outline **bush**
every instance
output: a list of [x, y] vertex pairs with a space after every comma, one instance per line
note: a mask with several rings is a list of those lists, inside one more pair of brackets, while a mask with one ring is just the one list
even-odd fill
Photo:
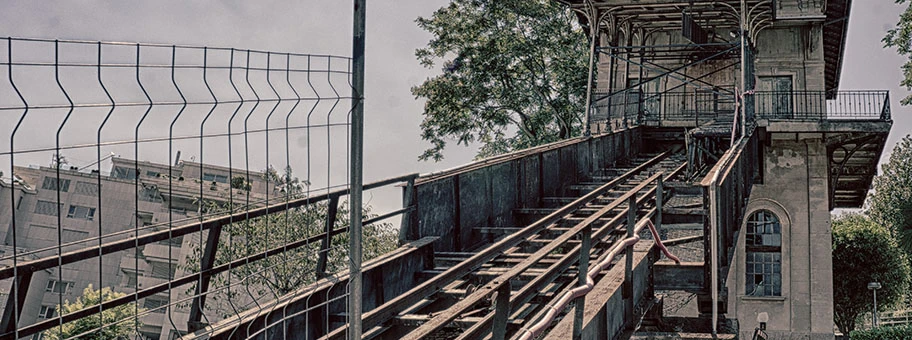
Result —
[[850, 340], [903, 340], [912, 339], [912, 326], [904, 326], [902, 327], [882, 327], [866, 330], [858, 330], [850, 332]]

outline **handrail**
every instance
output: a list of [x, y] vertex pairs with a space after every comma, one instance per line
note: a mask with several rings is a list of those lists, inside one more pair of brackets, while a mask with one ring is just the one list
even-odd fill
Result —
[[[655, 244], [665, 256], [672, 260], [677, 264], [681, 262], [679, 258], [669, 252], [663, 243], [654, 224], [653, 224], [648, 215], [640, 222], [636, 226], [634, 230], [634, 236], [624, 239], [613, 246], [610, 250], [607, 257], [597, 264], [587, 272], [586, 283], [582, 286], [578, 286], [564, 293], [549, 309], [544, 317], [530, 327], [522, 330], [523, 332], [519, 339], [522, 340], [529, 340], [536, 339], [554, 320], [563, 309], [574, 299], [584, 296], [594, 288], [595, 284], [595, 277], [610, 266], [616, 256], [627, 247], [634, 245], [639, 242], [641, 238], [639, 235], [643, 228], [648, 226], [653, 238]], [[626, 254], [626, 256], [632, 256], [632, 254]]]
[[719, 191], [722, 184], [732, 172], [733, 168], [742, 160], [743, 152], [754, 138], [754, 129], [745, 135], [741, 136], [734, 145], [724, 154], [701, 182], [700, 185], [707, 188], [707, 193], [709, 197], [709, 206], [710, 258], [711, 267], [710, 272], [710, 287], [712, 302], [712, 334], [717, 334], [719, 312], [718, 308], [719, 292], [719, 261], [720, 257], [719, 250], [719, 233], [721, 228], [720, 213], [720, 196]]
[[[251, 210], [223, 216], [199, 222], [191, 223], [165, 230], [65, 253], [59, 256], [50, 256], [28, 261], [20, 262], [15, 266], [0, 269], [0, 280], [12, 278], [14, 274], [18, 276], [26, 275], [39, 271], [74, 263], [157, 242], [254, 218], [312, 204], [349, 194], [349, 187], [315, 196], [301, 198]], [[99, 305], [105, 310], [130, 303], [142, 298], [166, 291], [172, 287], [191, 283], [199, 279], [200, 275], [213, 275], [221, 272], [310, 244], [329, 236], [347, 232], [349, 228], [340, 228], [327, 232], [321, 233], [296, 241], [212, 267], [201, 272], [193, 273], [153, 286], [119, 298], [106, 301]], [[51, 328], [59, 324], [59, 318], [52, 318], [17, 329], [19, 336], [28, 336]], [[368, 190], [403, 182], [413, 181], [419, 174], [408, 174], [363, 185], [363, 190]], [[97, 313], [99, 303], [61, 316], [63, 324]], [[412, 211], [415, 206], [409, 206], [392, 212], [366, 219], [362, 223], [366, 225], [400, 214]], [[10, 337], [11, 333], [0, 334], [0, 338]]]
[[[8, 279], [13, 277], [14, 268], [18, 268], [19, 274], [28, 273], [74, 263], [87, 259], [120, 251], [204, 230], [270, 214], [284, 211], [291, 208], [306, 206], [336, 197], [347, 195], [350, 189], [346, 188], [315, 196], [302, 198], [287, 202], [277, 203], [269, 206], [222, 216], [199, 222], [195, 222], [148, 234], [107, 243], [97, 246], [78, 250], [65, 253], [59, 256], [49, 256], [30, 261], [22, 262], [16, 267], [8, 267], [0, 269], [0, 280]], [[417, 173], [391, 178], [364, 185], [363, 189], [368, 190], [417, 178]]]

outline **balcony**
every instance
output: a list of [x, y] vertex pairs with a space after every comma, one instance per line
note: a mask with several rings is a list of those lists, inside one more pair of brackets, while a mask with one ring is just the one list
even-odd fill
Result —
[[[651, 93], [632, 91], [610, 94], [594, 94], [595, 101], [593, 106], [592, 121], [597, 124], [608, 124], [615, 129], [620, 126], [637, 125], [672, 127], [695, 127], [710, 123], [725, 125], [733, 120], [737, 106], [734, 95], [730, 90], [717, 89], [710, 91]], [[802, 127], [807, 132], [820, 129], [827, 130], [830, 126], [820, 127], [817, 123], [864, 122], [891, 122], [888, 90], [872, 90], [870, 91], [792, 91], [786, 92], [758, 91], [746, 96], [746, 101], [753, 101], [755, 116], [762, 127], [777, 122], [802, 122], [815, 124], [793, 125]]]
[[[755, 92], [753, 96], [756, 118], [777, 121], [891, 121], [890, 111], [889, 92], [884, 90], [872, 90], [870, 91], [839, 91], [835, 92], [815, 91], [797, 91], [783, 92], [761, 91]], [[827, 99], [828, 93], [832, 99]]]

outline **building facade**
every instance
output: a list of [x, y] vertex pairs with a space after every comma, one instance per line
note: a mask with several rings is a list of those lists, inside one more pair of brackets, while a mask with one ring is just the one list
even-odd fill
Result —
[[[113, 157], [110, 173], [100, 174], [96, 171], [85, 171], [75, 167], [57, 168], [38, 166], [16, 168], [14, 178], [4, 178], [1, 184], [0, 203], [3, 246], [3, 261], [11, 262], [14, 246], [21, 260], [41, 258], [161, 230], [206, 218], [208, 208], [226, 208], [229, 203], [239, 207], [262, 205], [269, 185], [269, 195], [277, 195], [282, 188], [274, 182], [268, 183], [262, 171], [251, 172], [182, 160], [173, 166]], [[116, 292], [129, 294], [141, 289], [164, 283], [187, 273], [182, 269], [194, 248], [206, 236], [196, 233], [108, 255], [92, 261], [83, 261], [33, 275], [20, 320], [21, 325], [56, 317], [56, 307], [63, 302], [76, 300], [90, 284], [95, 289], [110, 287]], [[139, 301], [139, 307], [145, 309], [140, 319], [142, 323], [141, 334], [145, 339], [171, 339], [186, 332], [189, 309], [176, 302], [190, 295], [180, 289], [147, 297]], [[0, 289], [0, 293], [9, 296], [11, 285], [7, 281]]]
[[[686, 142], [689, 160], [698, 166], [705, 154], [714, 155], [704, 160], [711, 166], [727, 150], [734, 148], [741, 137], [758, 138], [756, 168], [744, 211], [733, 213], [741, 216], [730, 250], [722, 244], [720, 263], [711, 266], [710, 234], [706, 234], [705, 284], [698, 294], [700, 318], [718, 317], [719, 330], [731, 325], [744, 338], [751, 338], [761, 312], [769, 314], [768, 333], [775, 339], [830, 339], [834, 338], [831, 210], [835, 208], [861, 208], [870, 185], [891, 124], [887, 91], [839, 91], [839, 81], [851, 4], [849, 0], [711, 1], [637, 1], [597, 0], [593, 1], [566, 1], [578, 14], [581, 23], [594, 37], [594, 48], [598, 56], [594, 65], [595, 86], [589, 120], [592, 133], [616, 130], [634, 124], [648, 126]], [[710, 279], [718, 274], [718, 289], [711, 288]], [[716, 225], [707, 222], [707, 233]], [[707, 205], [706, 222], [711, 219]]]

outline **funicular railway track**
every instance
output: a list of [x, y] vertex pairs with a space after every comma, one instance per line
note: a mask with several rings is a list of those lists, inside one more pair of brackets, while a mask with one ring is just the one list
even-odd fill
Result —
[[[664, 152], [652, 157], [632, 160], [634, 166], [602, 170], [587, 181], [570, 186], [564, 191], [583, 193], [580, 197], [549, 197], [543, 199], [544, 208], [518, 209], [513, 213], [529, 216], [534, 222], [523, 227], [489, 227], [484, 231], [504, 234], [493, 243], [471, 252], [435, 252], [435, 268], [419, 273], [424, 281], [409, 291], [364, 314], [365, 338], [382, 339], [448, 339], [517, 338], [541, 318], [561, 296], [578, 285], [580, 252], [584, 247], [589, 249], [589, 263], [597, 263], [603, 260], [613, 246], [625, 237], [630, 202], [635, 202], [636, 221], [648, 220], [655, 212], [656, 189], [659, 181], [671, 181], [683, 176], [686, 166], [683, 155]], [[338, 329], [324, 337], [332, 339], [342, 338], [344, 330]], [[666, 188], [663, 192], [666, 199], [674, 193]]]

